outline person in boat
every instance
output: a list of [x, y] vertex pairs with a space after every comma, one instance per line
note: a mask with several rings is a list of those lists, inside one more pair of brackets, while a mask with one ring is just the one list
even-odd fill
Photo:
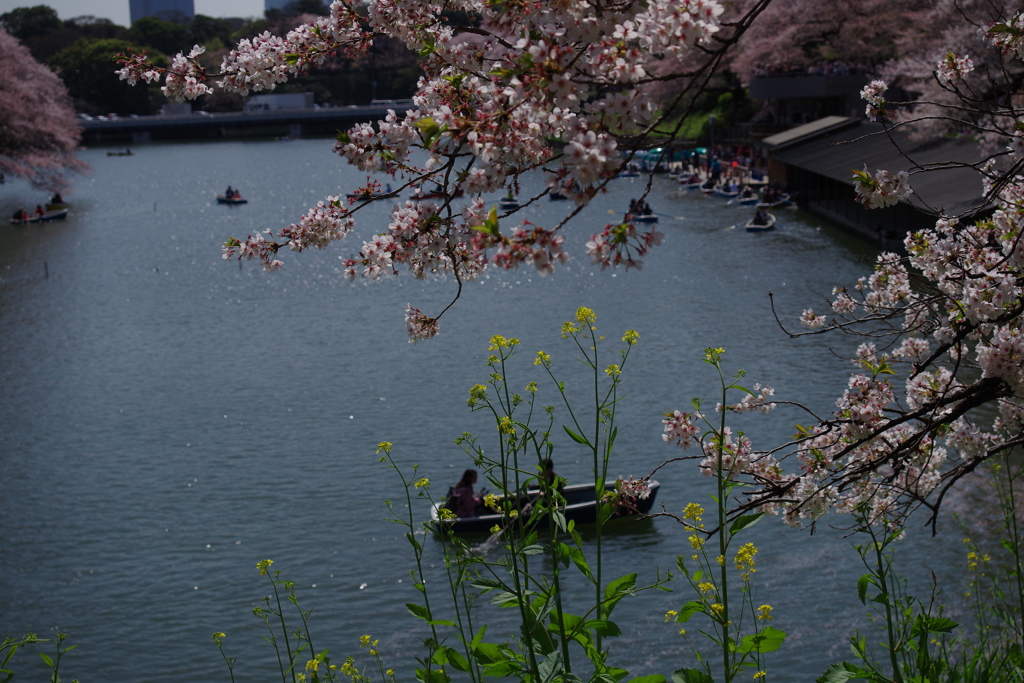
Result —
[[475, 469], [470, 468], [465, 471], [461, 479], [455, 486], [453, 491], [454, 503], [454, 511], [456, 515], [461, 518], [477, 517], [477, 509], [482, 503], [482, 495], [474, 495], [473, 486], [477, 481], [478, 477], [477, 473]]
[[42, 205], [37, 204], [37, 206], [35, 210], [35, 215], [39, 217], [43, 217], [46, 213]]
[[728, 187], [728, 191], [731, 193], [737, 193], [739, 190], [738, 186], [735, 180], [733, 180], [735, 179], [731, 180]]
[[551, 487], [560, 492], [564, 487], [564, 481], [560, 479], [554, 470], [553, 461], [550, 457], [544, 460], [544, 477], [548, 486]]
[[28, 220], [29, 216], [23, 207], [15, 211], [13, 217], [14, 220]]
[[388, 182], [387, 186], [386, 184], [385, 193], [389, 194], [393, 192], [391, 185]]
[[51, 202], [53, 204], [63, 204], [64, 202], [60, 193], [58, 192], [53, 195]]
[[228, 186], [226, 190], [224, 195], [226, 199], [233, 199], [234, 197], [234, 191], [232, 187]]
[[745, 185], [741, 193], [741, 197], [745, 199], [751, 198], [754, 194], [753, 190], [747, 185]]
[[769, 225], [769, 219], [767, 213], [762, 209], [758, 209], [753, 219], [752, 223], [755, 225]]
[[650, 205], [644, 199], [639, 202], [638, 208], [640, 215], [649, 215], [652, 213]]

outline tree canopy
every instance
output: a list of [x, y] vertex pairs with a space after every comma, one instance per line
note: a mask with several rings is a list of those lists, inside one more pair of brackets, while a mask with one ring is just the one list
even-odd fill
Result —
[[0, 102], [0, 169], [3, 173], [28, 179], [39, 189], [62, 190], [67, 188], [66, 171], [82, 171], [86, 166], [74, 156], [80, 139], [80, 133], [66, 88], [57, 75], [32, 58], [28, 50], [6, 31], [0, 29]]

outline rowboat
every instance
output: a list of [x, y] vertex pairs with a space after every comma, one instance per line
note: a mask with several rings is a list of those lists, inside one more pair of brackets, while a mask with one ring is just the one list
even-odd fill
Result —
[[108, 151], [106, 156], [131, 156], [135, 154], [129, 149], [126, 150]]
[[503, 211], [508, 211], [520, 208], [520, 204], [516, 198], [512, 196], [507, 196], [498, 201], [498, 208]]
[[741, 197], [736, 201], [741, 205], [754, 205], [760, 203], [760, 197], [755, 193], [748, 197]]
[[761, 202], [756, 204], [757, 208], [766, 209], [790, 205], [792, 202], [789, 194], [782, 193], [778, 199], [772, 202]]
[[745, 226], [748, 232], [762, 232], [774, 229], [776, 222], [776, 217], [772, 214], [767, 214], [768, 219], [768, 223], [763, 225], [755, 224], [752, 219], [747, 222]]
[[715, 189], [714, 194], [717, 196], [729, 199], [735, 198], [739, 196], [739, 191], [732, 192], [724, 190], [719, 187]]
[[229, 198], [222, 195], [217, 195], [216, 197], [218, 204], [226, 204], [237, 205], [244, 204], [248, 202], [248, 200], [240, 197], [235, 197]]
[[633, 223], [658, 223], [658, 215], [651, 213], [649, 214], [631, 214], [631, 218]]
[[361, 193], [347, 193], [346, 197], [350, 199], [363, 200], [370, 200], [379, 198], [385, 195], [387, 193], [368, 193], [365, 192]]
[[[597, 506], [595, 500], [595, 489], [593, 484], [578, 484], [564, 487], [562, 493], [566, 500], [566, 505], [563, 511], [566, 521], [575, 521], [576, 525], [596, 522]], [[453, 533], [488, 533], [494, 526], [505, 527], [508, 521], [501, 514], [491, 513], [469, 518], [458, 518], [451, 520], [441, 520], [439, 514], [440, 504], [435, 504], [431, 510], [431, 520], [435, 530], [444, 526], [450, 528]], [[616, 512], [615, 517], [625, 517], [650, 512], [661, 484], [652, 480], [648, 482], [650, 493], [646, 499], [638, 499], [634, 501], [635, 510], [623, 506]], [[529, 499], [536, 496], [537, 491], [533, 489], [527, 496], [521, 496], [521, 502], [524, 506], [529, 503]], [[615, 481], [605, 483], [605, 491], [615, 491]]]
[[25, 219], [11, 219], [9, 223], [16, 224], [24, 224], [46, 222], [57, 220], [65, 220], [69, 212], [68, 208], [60, 209], [46, 212], [42, 215], [31, 215]]

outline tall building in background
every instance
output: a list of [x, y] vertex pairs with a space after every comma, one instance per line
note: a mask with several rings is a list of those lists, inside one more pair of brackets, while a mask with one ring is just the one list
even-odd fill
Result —
[[140, 18], [152, 16], [163, 20], [184, 23], [192, 20], [195, 16], [194, 5], [194, 0], [129, 0], [131, 20], [132, 24]]
[[292, 0], [265, 0], [265, 10], [278, 9], [282, 9]]

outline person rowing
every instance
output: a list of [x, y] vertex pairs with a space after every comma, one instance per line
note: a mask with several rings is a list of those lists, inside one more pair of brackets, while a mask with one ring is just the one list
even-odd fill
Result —
[[769, 225], [769, 219], [767, 213], [762, 209], [758, 209], [752, 221], [753, 225]]

